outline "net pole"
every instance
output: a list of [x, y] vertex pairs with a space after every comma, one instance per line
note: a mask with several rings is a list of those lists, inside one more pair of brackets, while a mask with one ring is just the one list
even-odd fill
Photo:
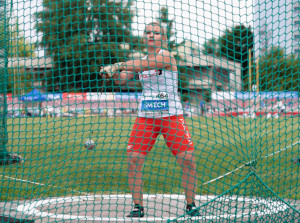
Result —
[[249, 92], [251, 92], [251, 80], [252, 82], [251, 78], [252, 68], [251, 70], [252, 65], [251, 60], [251, 49], [249, 49]]
[[8, 28], [7, 23], [6, 8], [6, 4], [5, 0], [0, 0], [0, 14], [2, 18], [2, 22], [0, 24], [0, 28], [1, 32], [3, 32], [0, 39], [0, 61], [1, 59], [0, 66], [0, 165], [1, 165], [9, 158], [9, 154], [6, 148], [7, 138], [6, 118], [7, 112], [6, 96], [7, 92], [7, 82], [6, 78], [7, 74], [7, 49], [8, 31], [7, 33]]
[[256, 65], [257, 63], [256, 68], [256, 90], [258, 94], [259, 90], [259, 59], [257, 59], [257, 61]]

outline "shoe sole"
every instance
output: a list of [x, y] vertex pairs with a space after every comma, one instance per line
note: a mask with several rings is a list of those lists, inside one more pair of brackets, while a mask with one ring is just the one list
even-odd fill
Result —
[[137, 218], [144, 217], [144, 214], [140, 214], [142, 215], [128, 215], [125, 217], [130, 218]]

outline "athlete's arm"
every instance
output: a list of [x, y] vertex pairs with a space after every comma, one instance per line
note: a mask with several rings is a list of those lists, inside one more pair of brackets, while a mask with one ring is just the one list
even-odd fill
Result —
[[113, 75], [113, 78], [116, 84], [124, 85], [122, 84], [124, 84], [129, 80], [133, 78], [135, 74], [133, 73], [135, 72], [125, 71], [121, 71], [123, 72], [118, 72]]
[[109, 79], [113, 78], [116, 84], [122, 84], [126, 83], [126, 81], [133, 78], [135, 74], [131, 71], [122, 71], [122, 64], [124, 64], [124, 62], [121, 62], [117, 63], [103, 67], [101, 67], [100, 72], [101, 77], [105, 79]]
[[146, 60], [139, 59], [125, 62], [121, 69], [124, 71], [131, 72], [137, 72], [135, 73], [142, 72], [147, 70], [158, 69], [162, 69], [171, 70], [172, 66], [176, 65], [175, 59], [171, 56], [169, 52], [165, 51], [161, 54], [157, 54], [154, 58], [144, 59]]

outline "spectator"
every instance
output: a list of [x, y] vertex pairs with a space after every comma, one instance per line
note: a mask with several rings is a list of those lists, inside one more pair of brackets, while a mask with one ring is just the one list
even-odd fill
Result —
[[279, 101], [277, 102], [278, 114], [285, 112], [286, 107], [285, 106], [282, 101]]
[[205, 112], [205, 106], [204, 101], [201, 101], [200, 104], [201, 115], [204, 116]]

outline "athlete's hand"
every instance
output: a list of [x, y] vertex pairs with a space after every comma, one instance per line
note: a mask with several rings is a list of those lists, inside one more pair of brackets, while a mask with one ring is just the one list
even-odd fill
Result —
[[120, 62], [118, 63], [117, 63], [103, 67], [101, 67], [100, 71], [100, 75], [103, 76], [101, 77], [107, 79], [112, 78], [113, 74], [122, 69], [122, 65], [124, 65], [124, 62]]

